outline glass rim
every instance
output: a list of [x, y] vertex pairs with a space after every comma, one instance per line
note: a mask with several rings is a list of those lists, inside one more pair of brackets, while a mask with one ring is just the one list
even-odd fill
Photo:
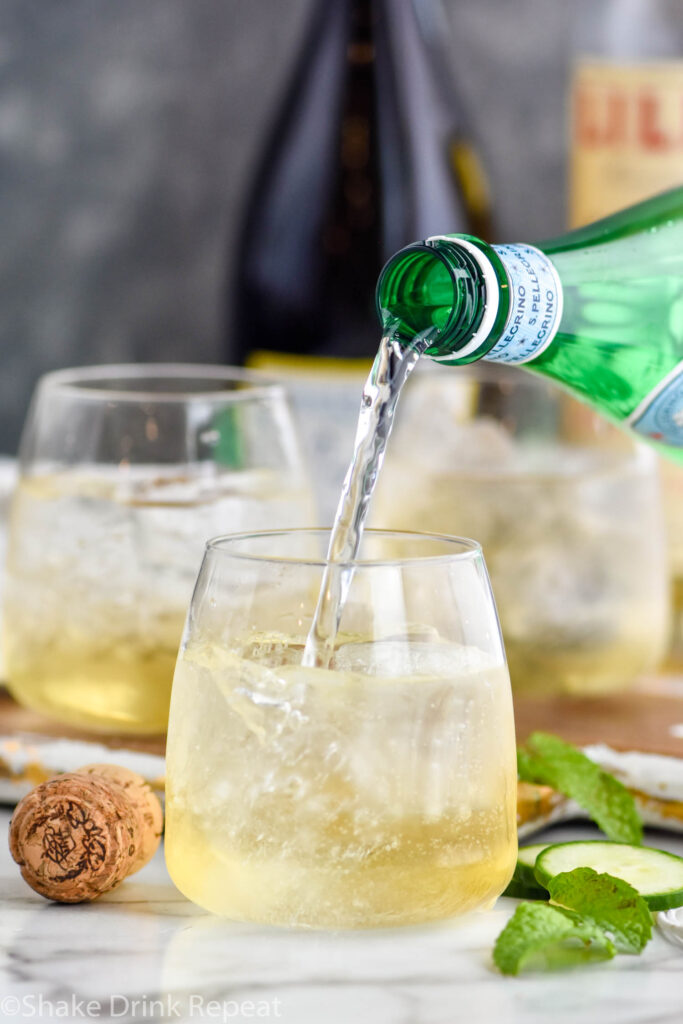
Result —
[[[160, 362], [108, 364], [66, 368], [45, 373], [38, 382], [38, 388], [57, 391], [82, 399], [139, 402], [155, 402], [180, 403], [196, 400], [214, 401], [224, 404], [285, 395], [285, 389], [281, 383], [257, 370], [215, 364]], [[97, 382], [137, 380], [157, 381], [161, 383], [166, 380], [184, 380], [193, 381], [235, 382], [247, 386], [234, 391], [206, 388], [180, 391], [164, 390], [162, 386], [157, 390], [138, 390], [131, 388], [97, 387]]]
[[406, 531], [370, 528], [363, 531], [363, 537], [377, 537], [434, 541], [460, 549], [437, 554], [382, 558], [359, 558], [342, 562], [331, 563], [325, 558], [307, 558], [256, 553], [247, 551], [231, 550], [231, 545], [236, 542], [260, 539], [307, 535], [318, 535], [329, 539], [330, 528], [314, 527], [302, 527], [272, 530], [252, 531], [220, 535], [209, 539], [205, 545], [205, 554], [215, 554], [257, 564], [294, 565], [324, 569], [331, 564], [362, 569], [390, 566], [404, 566], [417, 564], [460, 563], [483, 558], [482, 546], [478, 541], [461, 536], [417, 531]]

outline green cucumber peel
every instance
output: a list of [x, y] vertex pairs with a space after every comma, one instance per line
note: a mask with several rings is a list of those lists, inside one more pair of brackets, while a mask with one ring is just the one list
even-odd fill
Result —
[[549, 889], [551, 879], [565, 872], [571, 872], [579, 868], [591, 868], [597, 872], [605, 872], [630, 884], [643, 898], [651, 911], [665, 910], [683, 906], [683, 859], [675, 854], [652, 847], [601, 840], [579, 840], [549, 845], [539, 853], [535, 861], [534, 872], [537, 884]]
[[537, 855], [546, 848], [548, 844], [542, 843], [519, 847], [518, 856], [512, 879], [502, 895], [513, 898], [539, 900], [549, 900], [547, 889], [539, 884], [534, 873], [534, 866]]

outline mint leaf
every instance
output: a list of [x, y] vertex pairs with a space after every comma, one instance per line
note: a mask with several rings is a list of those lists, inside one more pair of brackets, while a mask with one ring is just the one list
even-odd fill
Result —
[[583, 963], [610, 959], [615, 956], [616, 948], [602, 930], [590, 922], [583, 921], [577, 915], [546, 903], [521, 903], [496, 940], [493, 953], [493, 961], [503, 974], [517, 975], [521, 970], [545, 970], [570, 967]]
[[652, 917], [646, 902], [628, 882], [606, 873], [598, 873], [589, 867], [581, 867], [559, 874], [548, 881], [548, 888], [552, 901], [578, 913], [581, 917], [607, 932], [619, 952], [636, 954], [642, 951], [652, 935]]
[[535, 778], [537, 766], [536, 763], [537, 759], [532, 756], [525, 748], [521, 746], [517, 748], [517, 765], [519, 778], [523, 781], [528, 782], [536, 782]]
[[593, 762], [574, 746], [551, 734], [536, 731], [528, 739], [526, 745], [518, 751], [518, 772], [523, 781], [548, 785], [577, 802], [611, 840], [636, 844], [642, 843], [642, 823], [632, 796], [620, 782]]

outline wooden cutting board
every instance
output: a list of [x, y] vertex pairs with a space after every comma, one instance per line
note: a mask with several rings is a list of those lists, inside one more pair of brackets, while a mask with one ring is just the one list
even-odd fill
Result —
[[[631, 749], [683, 758], [683, 677], [663, 677], [647, 681], [632, 691], [600, 698], [558, 697], [514, 697], [517, 738], [520, 743], [535, 729], [553, 732], [578, 745], [603, 743], [620, 750]], [[63, 725], [16, 704], [6, 691], [0, 689], [0, 737], [30, 734], [79, 742], [92, 742], [113, 749], [123, 749], [160, 756], [164, 754], [165, 736], [135, 737], [97, 734]]]
[[[601, 698], [555, 697], [515, 697], [516, 735], [520, 743], [535, 729], [553, 732], [578, 745], [604, 744], [618, 751], [631, 750], [683, 759], [683, 678], [654, 678], [632, 691]], [[13, 802], [32, 786], [58, 772], [71, 770], [89, 762], [108, 760], [125, 765], [142, 774], [159, 790], [163, 789], [165, 737], [161, 736], [143, 737], [100, 735], [62, 725], [17, 705], [5, 691], [0, 690], [0, 800]]]
[[533, 730], [541, 730], [554, 733], [579, 746], [598, 743], [607, 745], [617, 750], [631, 750], [683, 758], [683, 677], [661, 677], [643, 681], [635, 690], [603, 697], [583, 698], [567, 696], [555, 697], [514, 697], [517, 740], [521, 743]]
[[[517, 738], [520, 743], [535, 729], [553, 732], [578, 745], [603, 743], [620, 750], [628, 749], [683, 758], [683, 677], [662, 677], [646, 681], [635, 690], [603, 697], [590, 698], [566, 696], [540, 697], [515, 696], [514, 701]], [[165, 736], [135, 737], [97, 734], [64, 725], [20, 706], [5, 691], [0, 689], [0, 736], [27, 734], [100, 744], [111, 749], [122, 749], [163, 756], [165, 748]]]
[[29, 734], [84, 743], [92, 742], [113, 749], [123, 749], [155, 755], [163, 756], [165, 751], [165, 735], [138, 737], [94, 733], [68, 726], [18, 705], [5, 689], [0, 688], [0, 736], [5, 737]]
[[77, 769], [89, 763], [111, 763], [123, 765], [143, 776], [157, 792], [163, 793], [165, 769], [164, 761], [165, 737], [161, 736], [134, 738], [126, 736], [105, 736], [68, 727], [17, 705], [7, 693], [0, 689], [0, 804], [14, 805], [30, 789], [56, 774]]

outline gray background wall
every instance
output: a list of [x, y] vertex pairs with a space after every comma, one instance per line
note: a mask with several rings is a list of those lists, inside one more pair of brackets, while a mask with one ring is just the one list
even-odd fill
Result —
[[[250, 168], [299, 39], [311, 0], [2, 0], [0, 7], [0, 451], [13, 451], [30, 392], [38, 374], [59, 366], [98, 362], [149, 359], [226, 361], [221, 331], [222, 287]], [[454, 70], [474, 120], [494, 188], [500, 235], [511, 240], [548, 235], [564, 227], [565, 93], [576, 6], [559, 0], [448, 0]]]

